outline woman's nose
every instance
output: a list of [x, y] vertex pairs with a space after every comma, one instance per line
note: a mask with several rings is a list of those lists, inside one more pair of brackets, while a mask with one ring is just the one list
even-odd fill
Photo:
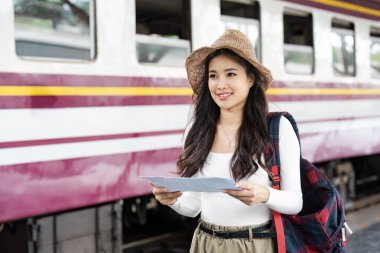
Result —
[[222, 77], [220, 79], [219, 77], [217, 88], [218, 89], [220, 90], [228, 88], [227, 87], [227, 83], [226, 78]]

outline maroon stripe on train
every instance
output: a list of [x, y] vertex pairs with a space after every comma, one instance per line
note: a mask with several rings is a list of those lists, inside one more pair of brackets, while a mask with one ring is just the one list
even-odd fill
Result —
[[[81, 107], [123, 106], [134, 105], [166, 105], [189, 104], [193, 101], [190, 96], [160, 96], [142, 97], [138, 96], [134, 97], [106, 96], [40, 96], [29, 97], [17, 96], [7, 96], [5, 97], [0, 97], [0, 109], [10, 109], [33, 108], [58, 108]], [[346, 100], [359, 99], [379, 99], [380, 95], [318, 95], [314, 96], [308, 95], [288, 95], [274, 96], [272, 95], [268, 97], [270, 102], [275, 102], [288, 101], [286, 102], [313, 101]]]
[[[369, 14], [367, 14], [360, 12], [353, 11], [321, 3], [313, 2], [309, 0], [283, 0], [283, 1], [295, 3], [302, 5], [310, 6], [334, 12], [346, 14], [368, 19], [379, 21], [380, 17]], [[373, 1], [372, 2], [367, 0], [347, 0], [345, 1], [339, 1], [337, 2], [349, 3], [368, 8], [376, 10], [380, 10], [380, 4]]]
[[269, 102], [290, 102], [295, 101], [293, 102], [312, 101], [322, 101], [343, 100], [356, 100], [375, 99], [379, 99], [380, 95], [269, 95], [268, 98]]
[[150, 77], [117, 76], [107, 76], [85, 75], [61, 74], [44, 74], [22, 73], [12, 73], [0, 72], [0, 86], [69, 86], [88, 87], [86, 86], [95, 87], [99, 86], [102, 87], [172, 87], [190, 87], [186, 78], [172, 78]]
[[[172, 78], [149, 77], [111, 76], [80, 75], [58, 74], [42, 74], [20, 73], [14, 73], [0, 72], [0, 86], [62, 86], [85, 87], [165, 87], [190, 87], [186, 78]], [[360, 88], [379, 88], [380, 79], [377, 84], [363, 84], [356, 83], [352, 84], [344, 83], [322, 82], [311, 82], [291, 81], [287, 82], [274, 80], [270, 87], [277, 88]]]
[[143, 137], [154, 136], [174, 134], [182, 134], [185, 130], [174, 130], [170, 131], [150, 132], [143, 133], [139, 133], [117, 134], [112, 135], [94, 136], [79, 137], [67, 138], [48, 139], [40, 140], [19, 141], [7, 142], [0, 142], [0, 148], [10, 148], [30, 146], [43, 145], [59, 144], [68, 143], [82, 142], [95, 141], [110, 140], [115, 139], [132, 138]]
[[67, 210], [111, 201], [126, 198], [145, 195], [151, 193], [152, 185], [139, 176], [175, 176], [176, 166], [176, 161], [180, 152], [179, 148], [158, 150], [121, 154], [43, 162], [6, 166], [0, 166], [0, 222], [13, 220]]
[[367, 84], [359, 83], [345, 83], [323, 82], [319, 82], [321, 81], [316, 82], [310, 81], [306, 82], [302, 81], [290, 81], [286, 82], [282, 81], [273, 81], [271, 85], [270, 84], [270, 88], [304, 88], [311, 89], [316, 88], [314, 89], [322, 88], [351, 89], [378, 89], [380, 82], [380, 78], [376, 84], [372, 84], [366, 83]]
[[297, 123], [298, 125], [308, 123], [312, 123], [327, 122], [344, 121], [352, 121], [356, 120], [367, 119], [380, 118], [380, 115], [371, 115], [369, 116], [365, 116], [347, 117], [331, 118], [321, 119], [317, 119], [301, 120], [297, 120]]
[[191, 96], [4, 96], [0, 98], [0, 109], [9, 109], [32, 108], [55, 108], [78, 107], [92, 107], [117, 106], [140, 105], [167, 105], [186, 104], [190, 104], [192, 100]]
[[[142, 105], [167, 105], [190, 104], [192, 100], [191, 96], [128, 96], [124, 97], [118, 96], [32, 96], [34, 97], [26, 96], [0, 96], [0, 109], [11, 109], [34, 108], [63, 108], [86, 107], [104, 107], [119, 106]], [[380, 95], [270, 95], [268, 98], [269, 102], [286, 102], [317, 101], [346, 100], [380, 99]]]

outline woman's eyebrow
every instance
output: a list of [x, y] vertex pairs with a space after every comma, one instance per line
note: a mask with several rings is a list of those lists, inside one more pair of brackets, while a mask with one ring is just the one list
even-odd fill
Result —
[[[224, 72], [233, 71], [238, 71], [238, 69], [234, 68], [227, 68], [229, 69], [225, 69]], [[213, 70], [209, 70], [209, 73], [217, 73], [217, 71]]]
[[233, 71], [238, 71], [238, 69], [234, 68], [230, 68], [223, 70], [226, 72], [231, 71], [235, 70]]

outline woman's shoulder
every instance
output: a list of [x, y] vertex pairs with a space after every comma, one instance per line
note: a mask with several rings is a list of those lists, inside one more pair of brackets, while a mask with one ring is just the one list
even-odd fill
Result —
[[291, 122], [284, 116], [281, 116], [280, 123], [280, 129], [283, 128], [290, 128], [288, 127], [292, 128]]
[[295, 132], [291, 123], [286, 117], [282, 116], [281, 115], [279, 130], [280, 139], [283, 135], [295, 135]]

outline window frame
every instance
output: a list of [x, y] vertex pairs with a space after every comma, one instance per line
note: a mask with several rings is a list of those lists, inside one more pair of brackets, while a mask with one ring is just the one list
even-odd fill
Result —
[[[261, 63], [263, 61], [262, 56], [263, 55], [262, 48], [262, 31], [261, 24], [262, 26], [261, 17], [261, 4], [259, 1], [243, 0], [219, 0], [220, 6], [220, 17], [221, 15], [220, 21], [222, 22], [224, 30], [226, 30], [226, 22], [230, 22], [235, 23], [239, 26], [242, 24], [254, 25], [257, 29], [257, 39], [254, 45], [252, 41], [251, 42], [254, 47], [257, 60]], [[237, 16], [222, 14], [222, 2], [226, 2], [249, 6], [256, 9], [252, 9], [256, 12], [257, 18], [253, 17], [247, 17]], [[249, 39], [249, 34], [246, 34], [248, 37]], [[239, 27], [238, 30], [242, 31]]]
[[[14, 34], [13, 39], [14, 45], [14, 49], [15, 49], [14, 53], [16, 57], [22, 60], [28, 61], [51, 62], [60, 62], [67, 63], [65, 62], [80, 63], [87, 63], [96, 61], [97, 57], [97, 32], [96, 15], [97, 17], [96, 8], [96, 0], [89, 0], [89, 36], [88, 38], [90, 42], [89, 55], [89, 59], [66, 58], [52, 57], [35, 56], [29, 55], [21, 55], [17, 54], [17, 50], [16, 41], [17, 43], [16, 34], [16, 27], [13, 28]], [[12, 3], [13, 15], [13, 24], [17, 23], [16, 22], [16, 15], [14, 7], [14, 3]]]
[[371, 48], [371, 44], [372, 42], [376, 43], [380, 45], [380, 27], [370, 26], [369, 33], [369, 39], [371, 43], [370, 42], [369, 49], [369, 62], [371, 71], [370, 78], [372, 79], [379, 80], [380, 78], [380, 71], [376, 71], [377, 73], [378, 74], [374, 75], [372, 73], [373, 66], [372, 68], [372, 61], [371, 59], [372, 55]]
[[[315, 47], [314, 24], [314, 20], [313, 13], [302, 10], [300, 10], [292, 8], [285, 8], [282, 14], [282, 18], [283, 24], [282, 22], [283, 34], [283, 51], [282, 49], [284, 62], [283, 63], [285, 73], [290, 75], [301, 76], [310, 76], [315, 75], [316, 71], [316, 66]], [[310, 18], [311, 45], [306, 45], [286, 43], [285, 42], [286, 37], [285, 36], [285, 15], [291, 16], [295, 16], [307, 18], [311, 17]], [[296, 48], [301, 51], [311, 51], [311, 58], [312, 58], [310, 66], [310, 73], [292, 72], [288, 70], [287, 70], [285, 62], [285, 53], [286, 49], [290, 49], [292, 48]]]
[[[181, 47], [186, 49], [188, 56], [191, 52], [191, 42], [190, 40], [178, 39], [168, 38], [142, 34], [135, 34], [136, 38], [136, 53], [138, 53], [138, 43], [146, 43], [150, 45], [166, 46], [170, 47], [171, 46], [180, 48]], [[143, 62], [139, 61], [138, 56], [137, 54], [137, 60], [139, 64], [144, 65], [166, 67], [175, 67], [177, 66], [167, 65], [163, 65], [155, 63], [147, 62]]]
[[[138, 65], [162, 68], [184, 68], [185, 64], [186, 56], [180, 63], [184, 65], [172, 64], [162, 64], [151, 62], [145, 62], [139, 60], [139, 56], [138, 43], [147, 43], [151, 45], [162, 46], [173, 46], [179, 48], [182, 46], [187, 52], [187, 56], [191, 53], [192, 49], [191, 22], [191, 0], [180, 0], [182, 5], [181, 7], [184, 15], [184, 23], [182, 28], [185, 30], [186, 37], [189, 39], [179, 38], [171, 38], [161, 34], [150, 34], [138, 33], [136, 27], [135, 34], [135, 51], [137, 63]], [[137, 4], [135, 4], [135, 27], [138, 24], [137, 19], [138, 18], [137, 11]]]
[[[260, 20], [255, 19], [251, 18], [238, 17], [226, 15], [221, 15], [221, 20], [223, 23], [223, 25], [225, 25], [225, 21], [237, 22], [239, 24], [243, 23], [246, 24], [250, 24], [255, 25], [258, 29], [258, 34], [257, 43], [258, 47], [254, 46], [257, 44], [253, 45], [255, 49], [255, 53], [258, 60], [260, 63], [262, 60], [262, 44], [261, 37], [262, 39], [261, 32], [261, 24]], [[248, 35], [247, 35], [248, 37], [250, 36]]]
[[356, 77], [357, 75], [357, 71], [356, 52], [357, 52], [356, 47], [356, 40], [354, 23], [352, 22], [347, 22], [353, 25], [353, 29], [340, 27], [333, 27], [334, 21], [332, 21], [331, 28], [331, 33], [335, 33], [334, 32], [340, 35], [352, 35], [353, 37], [353, 51], [354, 49], [353, 56], [353, 64], [354, 70], [352, 75], [343, 75], [337, 74], [335, 70], [334, 69], [333, 47], [333, 46], [330, 40], [332, 63], [332, 67], [333, 75], [336, 77]]

